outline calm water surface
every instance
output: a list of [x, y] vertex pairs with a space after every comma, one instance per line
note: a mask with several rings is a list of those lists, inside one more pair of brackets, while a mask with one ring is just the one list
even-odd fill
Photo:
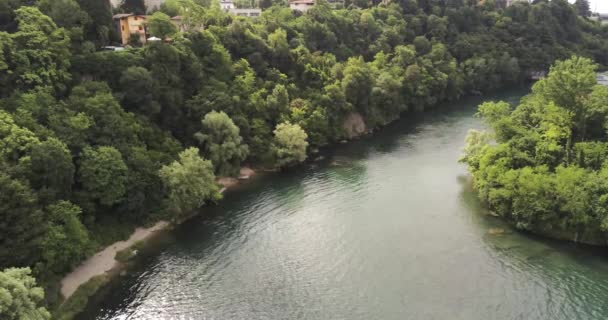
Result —
[[[399, 121], [375, 135], [350, 144], [339, 146], [322, 160], [289, 174], [274, 174], [261, 178], [228, 195], [220, 205], [205, 209], [205, 214], [177, 228], [150, 254], [144, 255], [133, 269], [95, 297], [80, 319], [464, 319], [608, 319], [608, 260], [603, 250], [550, 241], [515, 232], [499, 220], [485, 214], [468, 184], [466, 168], [458, 162], [468, 129], [482, 127], [473, 115], [481, 99], [470, 99], [445, 107], [451, 111], [433, 112]], [[517, 101], [523, 92], [511, 92], [495, 98]], [[489, 235], [488, 228], [506, 228], [506, 235]]]

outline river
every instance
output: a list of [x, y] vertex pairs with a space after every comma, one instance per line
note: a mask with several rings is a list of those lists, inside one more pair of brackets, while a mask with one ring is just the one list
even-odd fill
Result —
[[[480, 121], [473, 116], [482, 98], [470, 98], [457, 103], [447, 104], [439, 111], [407, 116], [371, 136], [334, 148], [325, 158], [286, 174], [269, 174], [227, 194], [225, 200], [163, 237], [151, 252], [142, 254], [137, 264], [94, 297], [80, 319], [454, 319], [470, 320], [507, 319], [608, 319], [608, 257], [605, 250], [543, 239], [514, 231], [499, 219], [486, 215], [471, 188], [465, 166], [458, 163], [468, 129], [481, 127]], [[510, 91], [490, 98], [516, 102], [524, 92]], [[492, 228], [503, 228], [507, 233], [498, 236], [488, 232]]]

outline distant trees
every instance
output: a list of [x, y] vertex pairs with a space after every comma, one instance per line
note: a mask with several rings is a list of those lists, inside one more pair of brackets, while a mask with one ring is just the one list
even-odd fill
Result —
[[124, 12], [138, 14], [138, 15], [142, 15], [146, 13], [146, 9], [145, 2], [144, 0], [122, 0], [122, 3], [120, 7]]
[[36, 286], [36, 280], [31, 275], [31, 270], [28, 268], [8, 268], [0, 272], [0, 318], [8, 320], [20, 320], [24, 319], [39, 320], [46, 320], [51, 318], [50, 313], [42, 306], [44, 297], [44, 292], [42, 288]]
[[591, 11], [589, 1], [587, 0], [576, 0], [574, 4], [578, 14], [584, 17], [588, 17], [591, 15]]

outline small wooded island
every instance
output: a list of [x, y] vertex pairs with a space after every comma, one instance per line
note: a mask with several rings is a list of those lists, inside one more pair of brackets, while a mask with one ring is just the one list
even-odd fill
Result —
[[422, 112], [471, 95], [480, 95], [523, 84], [556, 63], [548, 77], [538, 82], [514, 112], [506, 103], [483, 104], [480, 111], [493, 133], [471, 133], [464, 161], [469, 164], [482, 199], [498, 214], [514, 222], [520, 228], [571, 240], [603, 244], [608, 226], [607, 211], [606, 123], [608, 88], [595, 86], [595, 65], [608, 66], [608, 28], [591, 18], [588, 1], [544, 0], [527, 1], [489, 0], [308, 1], [300, 3], [272, 0], [226, 2], [213, 0], [158, 0], [159, 7], [146, 8], [146, 0], [124, 0], [114, 8], [109, 0], [0, 0], [0, 271], [0, 319], [71, 319], [85, 307], [88, 298], [103, 281], [97, 279], [66, 302], [59, 292], [59, 280], [82, 261], [112, 243], [127, 238], [137, 226], [151, 225], [161, 220], [178, 221], [195, 214], [203, 204], [221, 201], [219, 177], [237, 176], [242, 164], [275, 170], [299, 165], [322, 147], [362, 135], [415, 112]]
[[557, 238], [597, 245], [608, 245], [608, 145], [606, 141], [608, 126], [608, 87], [597, 83], [596, 66], [590, 59], [574, 57], [568, 60], [557, 62], [551, 69], [548, 76], [534, 84], [531, 94], [522, 99], [521, 104], [514, 109], [506, 102], [488, 102], [480, 106], [479, 113], [492, 132], [472, 131], [467, 138], [467, 145], [463, 159], [468, 165], [481, 198], [497, 214], [514, 222], [517, 228]]

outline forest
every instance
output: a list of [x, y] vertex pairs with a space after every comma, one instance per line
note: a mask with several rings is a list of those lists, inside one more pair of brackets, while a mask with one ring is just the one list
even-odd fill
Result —
[[605, 246], [608, 226], [608, 145], [606, 141], [608, 125], [608, 87], [598, 84], [596, 78], [597, 66], [588, 58], [574, 57], [555, 64], [547, 77], [534, 84], [531, 94], [525, 97], [515, 109], [505, 102], [488, 102], [480, 106], [479, 114], [491, 130], [485, 132], [471, 131], [467, 139], [467, 146], [463, 161], [467, 163], [474, 177], [474, 182], [481, 198], [495, 213], [513, 222], [518, 229], [534, 232], [558, 238]]
[[[59, 303], [57, 281], [85, 258], [106, 245], [127, 236], [135, 227], [162, 219], [181, 220], [203, 205], [221, 199], [216, 177], [235, 175], [243, 163], [262, 168], [288, 168], [299, 164], [322, 147], [353, 137], [344, 121], [354, 114], [362, 116], [369, 131], [414, 112], [422, 112], [466, 95], [481, 94], [526, 82], [533, 73], [547, 71], [554, 61], [578, 55], [592, 60], [601, 66], [608, 65], [608, 29], [589, 19], [589, 7], [584, 0], [572, 5], [565, 0], [517, 2], [506, 8], [506, 1], [447, 0], [347, 1], [340, 6], [320, 0], [306, 13], [293, 11], [282, 1], [261, 1], [262, 15], [256, 19], [233, 16], [221, 10], [216, 2], [193, 0], [168, 0], [148, 19], [149, 34], [164, 40], [143, 45], [133, 38], [127, 50], [107, 51], [99, 49], [120, 42], [112, 17], [113, 13], [143, 11], [143, 1], [128, 0], [115, 12], [106, 0], [0, 0], [0, 270], [0, 313], [3, 319], [46, 319], [50, 316], [45, 307]], [[549, 78], [538, 83], [520, 111], [510, 113], [504, 104], [485, 105], [480, 111], [494, 130], [500, 147], [480, 147], [466, 156], [483, 196], [500, 215], [510, 211], [525, 230], [545, 222], [584, 228], [605, 216], [598, 212], [593, 219], [584, 213], [563, 217], [562, 212], [582, 211], [596, 199], [578, 198], [585, 204], [551, 202], [528, 216], [519, 217], [517, 205], [527, 204], [495, 187], [498, 178], [514, 184], [520, 179], [547, 188], [545, 177], [569, 195], [599, 186], [601, 159], [608, 151], [600, 141], [606, 133], [598, 124], [605, 90], [589, 83], [595, 68], [584, 58], [556, 64]], [[518, 164], [502, 164], [507, 176], [485, 176], [494, 163], [481, 161], [483, 151], [495, 157], [521, 155]], [[584, 68], [584, 81], [576, 77], [563, 92], [560, 82], [574, 66]], [[179, 31], [169, 19], [178, 14], [184, 23]], [[586, 183], [583, 189], [568, 189], [577, 178]], [[531, 197], [530, 190], [507, 190]], [[528, 122], [542, 125], [538, 128], [527, 128]], [[485, 142], [488, 136], [476, 135]]]

